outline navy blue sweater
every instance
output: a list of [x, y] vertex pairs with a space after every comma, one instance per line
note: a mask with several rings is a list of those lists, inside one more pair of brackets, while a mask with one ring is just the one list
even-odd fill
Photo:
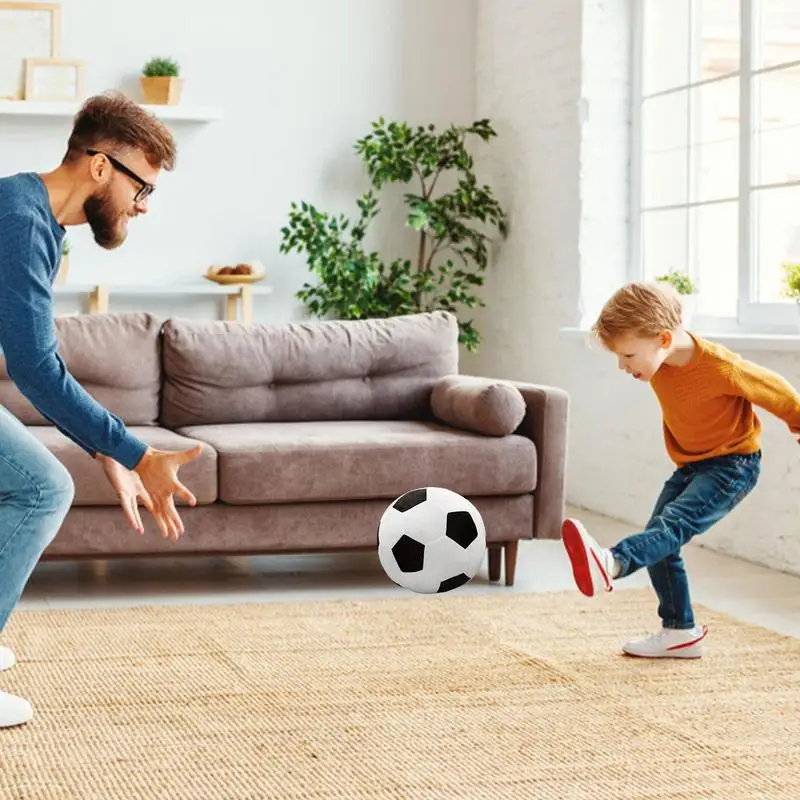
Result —
[[110, 456], [131, 470], [139, 461], [148, 446], [127, 430], [123, 422], [93, 399], [70, 373], [58, 352], [53, 307], [52, 284], [58, 269], [65, 230], [54, 218], [46, 188], [37, 173], [24, 172], [0, 179], [0, 348], [5, 357], [8, 374], [25, 397], [65, 435], [92, 456], [98, 453]]

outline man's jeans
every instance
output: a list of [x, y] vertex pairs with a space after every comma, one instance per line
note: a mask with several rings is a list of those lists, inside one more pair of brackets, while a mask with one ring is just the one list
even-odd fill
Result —
[[2, 631], [42, 553], [57, 533], [71, 505], [74, 494], [74, 484], [68, 471], [25, 427], [20, 421], [0, 406], [0, 631]]
[[680, 549], [696, 535], [704, 532], [730, 512], [757, 484], [761, 467], [761, 451], [746, 455], [735, 454], [711, 458], [685, 466], [675, 471], [665, 484], [644, 532], [632, 535], [610, 549], [620, 565], [619, 578], [646, 567], [659, 600], [658, 612], [665, 628], [687, 629], [695, 626], [687, 575]]

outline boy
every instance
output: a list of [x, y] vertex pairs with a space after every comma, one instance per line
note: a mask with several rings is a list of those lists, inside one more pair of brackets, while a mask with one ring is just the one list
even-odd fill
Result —
[[625, 538], [609, 549], [601, 548], [578, 521], [569, 519], [562, 524], [562, 537], [579, 591], [588, 597], [613, 589], [614, 581], [646, 566], [659, 601], [658, 610], [663, 630], [644, 639], [627, 642], [622, 649], [628, 655], [655, 658], [700, 658], [707, 629], [695, 622], [681, 547], [727, 515], [756, 486], [761, 466], [761, 423], [752, 406], [759, 406], [786, 422], [792, 434], [800, 434], [800, 395], [784, 378], [688, 331], [683, 325], [681, 299], [668, 285], [632, 282], [619, 289], [602, 309], [592, 331], [606, 349], [617, 355], [619, 368], [636, 380], [650, 382], [662, 409], [665, 445], [676, 469], [665, 484], [644, 531]]

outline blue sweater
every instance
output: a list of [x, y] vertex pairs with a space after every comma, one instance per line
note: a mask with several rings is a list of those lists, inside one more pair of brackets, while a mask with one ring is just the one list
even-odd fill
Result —
[[92, 456], [99, 452], [112, 458], [131, 470], [139, 461], [148, 446], [129, 432], [122, 421], [94, 400], [70, 373], [58, 352], [53, 306], [52, 284], [58, 269], [65, 230], [54, 218], [45, 185], [36, 173], [25, 172], [0, 179], [0, 348], [5, 357], [8, 374], [23, 395], [60, 431]]

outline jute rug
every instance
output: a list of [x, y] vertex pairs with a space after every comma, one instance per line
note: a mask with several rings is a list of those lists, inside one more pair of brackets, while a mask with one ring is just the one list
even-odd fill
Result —
[[3, 635], [22, 662], [0, 678], [3, 689], [34, 699], [37, 715], [30, 725], [0, 732], [0, 798], [139, 800], [438, 798], [540, 800], [667, 800], [800, 798], [800, 642], [703, 610], [710, 631], [708, 655], [701, 661], [651, 662], [619, 656], [619, 642], [653, 624], [655, 604], [649, 591], [620, 591], [594, 602], [575, 593], [524, 596], [499, 592], [486, 596], [455, 595], [342, 602], [18, 612]]

